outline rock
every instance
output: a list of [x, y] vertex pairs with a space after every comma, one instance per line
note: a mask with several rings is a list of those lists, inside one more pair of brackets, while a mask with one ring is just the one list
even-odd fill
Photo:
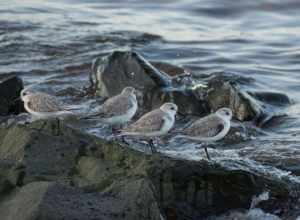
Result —
[[22, 125], [12, 126], [7, 132], [5, 128], [0, 132], [5, 134], [0, 147], [0, 160], [4, 159], [14, 161], [16, 166], [18, 165], [22, 165], [22, 178], [19, 180], [24, 184], [34, 181], [43, 180], [51, 181], [52, 180], [66, 182], [70, 182], [70, 176], [72, 173], [76, 163], [76, 157], [80, 151], [90, 144], [93, 144], [92, 140], [87, 138], [80, 133], [69, 129], [60, 128], [64, 130], [62, 135], [57, 135], [57, 123], [54, 121], [49, 121], [42, 131], [37, 130], [43, 125], [43, 121], [39, 121], [29, 125]]
[[244, 213], [237, 211], [230, 212], [229, 214], [218, 217], [210, 218], [207, 220], [225, 220], [223, 219], [230, 220], [282, 220], [278, 216], [263, 212], [261, 209], [250, 209], [250, 210]]
[[[92, 86], [96, 92], [97, 95], [104, 97], [110, 97], [120, 93], [125, 86], [132, 86], [138, 89], [142, 93], [138, 99], [139, 105], [144, 112], [148, 111], [159, 106], [168, 101], [174, 101], [179, 107], [179, 112], [182, 114], [188, 114], [203, 115], [206, 111], [206, 102], [200, 102], [194, 94], [187, 92], [181, 88], [168, 90], [174, 84], [180, 83], [186, 75], [184, 70], [176, 66], [164, 63], [153, 63], [153, 65], [147, 61], [136, 52], [128, 52], [116, 51], [107, 56], [98, 58], [93, 62], [92, 73], [90, 79]], [[171, 78], [176, 76], [177, 74], [179, 78]], [[159, 70], [155, 68], [157, 66]], [[163, 88], [169, 88], [166, 90]]]
[[285, 94], [261, 91], [256, 91], [254, 92], [246, 90], [243, 86], [244, 84], [247, 89], [253, 81], [251, 78], [247, 78], [235, 76], [236, 75], [220, 72], [222, 73], [215, 73], [210, 76], [206, 80], [208, 84], [207, 97], [208, 106], [214, 111], [222, 107], [229, 107], [233, 112], [234, 117], [241, 121], [248, 121], [252, 120], [259, 127], [263, 126], [275, 119], [284, 115], [280, 107], [285, 106], [291, 104], [291, 102]]
[[[58, 134], [56, 121], [48, 121], [44, 129], [39, 131], [42, 122], [37, 121], [29, 125], [15, 125], [5, 129], [0, 129], [0, 135], [4, 138], [0, 146], [0, 160], [13, 161], [0, 166], [0, 193], [1, 197], [0, 206], [1, 219], [29, 219], [76, 219], [110, 219], [146, 219], [161, 220], [160, 212], [167, 219], [202, 219], [213, 214], [217, 215], [222, 214], [232, 209], [248, 209], [251, 205], [252, 197], [264, 191], [269, 191], [270, 199], [264, 202], [261, 208], [271, 214], [280, 210], [280, 216], [288, 215], [291, 209], [297, 205], [300, 189], [299, 183], [264, 175], [238, 166], [233, 170], [216, 163], [210, 163], [205, 160], [197, 161], [189, 161], [170, 158], [159, 154], [147, 155], [124, 146], [114, 141], [108, 141], [84, 134], [71, 128], [66, 124], [62, 122], [60, 134]], [[288, 209], [279, 209], [282, 207], [291, 207]]]
[[155, 86], [155, 84], [150, 77], [145, 74], [145, 72], [134, 56], [132, 52], [115, 51], [111, 54], [107, 56], [98, 58], [94, 60], [92, 68], [93, 72], [91, 76], [91, 82], [97, 93], [99, 95], [103, 97], [110, 97], [116, 95], [120, 93], [124, 87], [128, 86], [132, 86], [138, 89], [143, 91], [147, 89]]
[[179, 75], [185, 74], [185, 70], [182, 68], [178, 67], [178, 66], [163, 62], [159, 62], [155, 61], [157, 62], [150, 62], [153, 66], [161, 71], [162, 71], [168, 74], [169, 76], [174, 77], [178, 76]]
[[21, 100], [17, 100], [17, 98], [19, 98], [21, 90], [23, 89], [23, 83], [21, 79], [19, 77], [15, 76], [11, 76], [4, 78], [0, 79], [0, 115], [18, 114], [19, 113], [25, 110], [23, 110], [23, 109]]
[[278, 92], [260, 91], [249, 91], [248, 93], [255, 98], [263, 102], [277, 106], [286, 106], [292, 104], [292, 102], [289, 97], [285, 94], [283, 94]]
[[234, 117], [242, 121], [250, 120], [256, 117], [260, 110], [260, 106], [254, 102], [252, 105], [252, 101], [244, 92], [243, 94], [235, 81], [229, 76], [223, 73], [217, 73], [212, 75], [209, 79], [208, 83], [208, 87], [207, 98], [209, 106], [213, 111], [215, 111], [222, 107], [229, 107], [233, 111]]
[[0, 160], [0, 196], [1, 194], [3, 195], [9, 193], [13, 188], [17, 186], [19, 179], [18, 179], [21, 174], [21, 170], [17, 167], [15, 167], [13, 161], [5, 160]]
[[133, 181], [129, 184], [116, 186], [112, 187], [111, 192], [87, 192], [81, 189], [60, 184], [53, 182], [36, 182], [28, 184], [15, 192], [15, 196], [11, 198], [7, 198], [0, 206], [1, 220], [60, 220], [62, 219], [71, 220], [77, 219], [84, 220], [98, 219], [109, 220], [117, 220], [121, 219], [134, 220], [146, 219], [153, 220], [161, 220], [159, 209], [148, 185], [142, 181]]
[[[253, 79], [225, 72], [219, 72], [204, 76], [196, 77], [189, 74], [183, 69], [170, 64], [149, 62], [139, 54], [135, 52], [128, 52], [116, 51], [109, 55], [98, 58], [93, 63], [93, 71], [90, 78], [92, 86], [98, 95], [105, 97], [111, 97], [121, 92], [124, 87], [128, 86], [132, 86], [138, 89], [141, 93], [138, 99], [141, 112], [139, 114], [149, 111], [165, 102], [171, 101], [176, 103], [179, 108], [179, 114], [203, 116], [222, 107], [229, 107], [233, 112], [235, 118], [241, 121], [254, 121], [257, 126], [261, 127], [270, 121], [283, 115], [280, 107], [292, 103], [285, 94], [262, 91], [247, 91], [247, 87], [255, 81]], [[207, 89], [203, 84], [207, 84]]]

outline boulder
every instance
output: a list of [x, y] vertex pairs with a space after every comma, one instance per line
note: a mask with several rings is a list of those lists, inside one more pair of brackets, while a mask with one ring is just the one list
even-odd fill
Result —
[[0, 159], [0, 195], [4, 195], [8, 193], [14, 188], [16, 187], [19, 182], [19, 178], [21, 175], [21, 168], [20, 170], [17, 166], [16, 168], [13, 161], [11, 161], [2, 159], [1, 161]]
[[91, 86], [97, 95], [105, 97], [111, 97], [121, 92], [124, 87], [131, 86], [137, 88], [140, 92], [138, 99], [140, 110], [143, 113], [159, 106], [163, 103], [169, 101], [175, 102], [179, 108], [179, 113], [183, 115], [192, 115], [203, 116], [222, 107], [229, 107], [233, 112], [235, 118], [241, 121], [253, 121], [260, 127], [275, 118], [283, 115], [280, 107], [288, 105], [291, 103], [288, 97], [284, 94], [265, 91], [248, 91], [249, 85], [254, 83], [254, 79], [230, 73], [222, 72], [213, 73], [209, 75], [192, 75], [188, 73], [183, 69], [170, 64], [149, 62], [136, 52], [122, 51], [116, 51], [108, 55], [98, 58], [93, 62], [92, 71], [90, 76]]
[[137, 180], [137, 181], [128, 182], [114, 186], [107, 192], [91, 192], [54, 182], [35, 182], [27, 184], [20, 189], [16, 191], [14, 196], [5, 199], [0, 206], [1, 220], [60, 220], [62, 219], [71, 220], [77, 219], [84, 220], [98, 219], [107, 220], [138, 220], [142, 219], [153, 220], [161, 220], [158, 206], [154, 198], [151, 190], [146, 182]]
[[[202, 115], [207, 112], [205, 103], [200, 102], [193, 93], [190, 93], [182, 90], [181, 86], [183, 79], [191, 77], [183, 69], [174, 65], [158, 62], [151, 63], [144, 59], [140, 54], [133, 52], [116, 51], [109, 55], [94, 60], [90, 77], [91, 85], [97, 95], [104, 97], [110, 97], [120, 93], [125, 86], [132, 86], [136, 88], [141, 92], [138, 101], [142, 111], [145, 112], [157, 107], [163, 103], [169, 101], [175, 102], [179, 107], [179, 112], [183, 114], [189, 114]], [[179, 85], [178, 88], [173, 87], [174, 84]]]
[[[52, 180], [64, 182], [70, 182], [70, 176], [72, 173], [76, 163], [76, 157], [80, 151], [88, 145], [93, 143], [91, 139], [80, 133], [69, 129], [59, 128], [55, 120], [46, 122], [48, 124], [44, 125], [44, 121], [38, 121], [35, 123], [27, 125], [23, 125], [19, 124], [8, 129], [1, 129], [0, 136], [1, 138], [1, 133], [4, 133], [4, 137], [0, 146], [0, 160], [7, 160], [14, 161], [14, 165], [20, 168], [22, 175], [19, 181], [23, 184], [34, 181], [43, 180], [51, 181]], [[61, 134], [57, 135], [57, 129], [61, 129], [65, 131]], [[40, 130], [43, 125], [44, 129]]]
[[252, 120], [257, 126], [261, 127], [273, 120], [284, 115], [282, 112], [282, 106], [286, 106], [291, 104], [291, 102], [287, 95], [280, 93], [261, 91], [248, 91], [249, 85], [253, 84], [254, 80], [250, 78], [238, 76], [230, 73], [222, 72], [212, 74], [204, 80], [208, 83], [208, 87], [206, 99], [209, 107], [213, 112], [222, 107], [227, 107], [231, 109], [235, 118], [241, 121], [248, 121]]
[[269, 190], [270, 199], [264, 202], [260, 208], [269, 213], [278, 213], [282, 216], [289, 215], [291, 210], [296, 210], [300, 189], [299, 183], [288, 180], [266, 175], [244, 168], [239, 164], [234, 168], [227, 168], [218, 163], [212, 163], [205, 160], [197, 161], [189, 161], [171, 158], [160, 154], [148, 155], [121, 145], [115, 141], [109, 141], [85, 134], [69, 127], [66, 123], [60, 124], [60, 133], [56, 132], [57, 126], [56, 121], [48, 121], [45, 127], [40, 131], [41, 122], [37, 121], [29, 125], [19, 125], [11, 126], [8, 130], [0, 129], [0, 135], [3, 131], [4, 138], [0, 146], [0, 160], [9, 160], [0, 169], [1, 198], [0, 207], [1, 219], [76, 219], [104, 219], [161, 219], [161, 215], [167, 219], [202, 219], [207, 216], [222, 214], [232, 209], [246, 209], [250, 208], [253, 196]]
[[9, 76], [4, 78], [0, 78], [0, 115], [18, 114], [19, 113], [23, 111], [24, 111], [23, 107], [21, 100], [16, 100], [19, 98], [21, 90], [23, 89], [23, 83], [21, 79], [19, 77], [15, 76]]

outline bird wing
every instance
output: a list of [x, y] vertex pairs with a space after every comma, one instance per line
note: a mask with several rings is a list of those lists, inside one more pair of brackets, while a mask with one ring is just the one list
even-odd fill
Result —
[[157, 109], [148, 113], [143, 116], [137, 121], [128, 127], [127, 129], [123, 130], [123, 132], [143, 132], [148, 133], [161, 130], [165, 122], [164, 113], [162, 110], [158, 109]]
[[220, 133], [224, 128], [224, 124], [222, 119], [217, 116], [213, 114], [197, 120], [188, 127], [183, 130], [183, 132], [185, 135], [198, 137], [205, 137], [203, 138], [209, 137], [213, 137]]
[[121, 94], [110, 98], [103, 103], [100, 109], [96, 114], [92, 115], [92, 117], [97, 116], [104, 118], [108, 118], [116, 116], [123, 115], [125, 111], [126, 112], [131, 108], [133, 107], [133, 104], [129, 98], [130, 97], [128, 97]]
[[51, 112], [64, 111], [65, 109], [63, 108], [61, 103], [55, 97], [45, 93], [35, 93], [30, 96], [30, 101], [29, 99], [28, 107], [34, 111], [39, 112]]

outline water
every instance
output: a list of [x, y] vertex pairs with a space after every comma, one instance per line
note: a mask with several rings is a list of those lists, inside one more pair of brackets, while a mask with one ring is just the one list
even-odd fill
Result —
[[[280, 176], [288, 176], [298, 182], [300, 171], [300, 119], [300, 74], [300, 26], [299, 0], [264, 0], [252, 1], [182, 0], [154, 1], [156, 2], [133, 0], [120, 1], [96, 0], [55, 0], [51, 1], [41, 0], [0, 0], [0, 74], [16, 74], [22, 77], [26, 85], [38, 83], [37, 88], [59, 96], [65, 102], [87, 111], [93, 98], [83, 97], [81, 89], [89, 85], [88, 78], [91, 62], [95, 57], [109, 53], [116, 49], [135, 49], [151, 60], [168, 62], [181, 66], [194, 73], [210, 73], [218, 71], [227, 71], [256, 79], [251, 89], [255, 90], [287, 93], [294, 104], [281, 110], [288, 114], [280, 123], [264, 129], [265, 135], [258, 135], [236, 145], [224, 146], [215, 150], [209, 149], [216, 162], [229, 166], [235, 161], [244, 161], [243, 166], [265, 172], [271, 167], [270, 173]], [[196, 160], [203, 157], [204, 152], [187, 143], [183, 149], [165, 149], [165, 153], [178, 157]]]

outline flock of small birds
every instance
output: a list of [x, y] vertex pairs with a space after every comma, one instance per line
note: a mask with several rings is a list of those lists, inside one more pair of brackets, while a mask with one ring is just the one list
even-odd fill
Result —
[[[124, 138], [126, 136], [146, 138], [151, 148], [151, 152], [155, 152], [153, 138], [159, 137], [167, 134], [172, 128], [175, 122], [175, 118], [178, 108], [176, 104], [168, 102], [159, 107], [147, 113], [133, 123], [121, 130], [117, 136]], [[216, 112], [197, 120], [190, 125], [181, 130], [179, 134], [174, 138], [179, 139], [183, 139], [192, 140], [197, 142], [208, 143], [220, 140], [229, 132], [230, 126], [230, 121], [232, 117], [232, 111], [228, 108], [219, 108]], [[96, 118], [105, 124], [114, 125], [124, 125], [130, 122], [138, 110], [138, 105], [135, 92], [137, 91], [132, 87], [125, 87], [121, 93], [106, 100], [100, 107], [96, 114], [86, 116], [80, 118], [83, 119]], [[31, 116], [31, 120], [54, 118], [58, 120], [75, 114], [60, 103], [56, 97], [45, 93], [29, 91], [29, 88], [26, 88], [21, 91], [21, 98], [24, 103], [24, 108]], [[204, 147], [208, 160], [210, 158], [206, 147]]]

